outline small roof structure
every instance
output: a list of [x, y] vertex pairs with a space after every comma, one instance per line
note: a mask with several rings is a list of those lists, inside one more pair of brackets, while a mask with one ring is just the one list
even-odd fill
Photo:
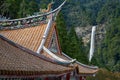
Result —
[[78, 74], [81, 75], [93, 75], [94, 77], [94, 73], [95, 75], [98, 70], [98, 67], [94, 67], [82, 64], [79, 62], [77, 62], [78, 68]]
[[[81, 63], [77, 61], [72, 65], [77, 66], [77, 72], [78, 76], [86, 76], [84, 75], [90, 76], [94, 76], [98, 71], [98, 67], [96, 66], [89, 66]], [[68, 60], [72, 60], [73, 59], [64, 53], [60, 53], [62, 54], [58, 54], [56, 55], [64, 59]]]

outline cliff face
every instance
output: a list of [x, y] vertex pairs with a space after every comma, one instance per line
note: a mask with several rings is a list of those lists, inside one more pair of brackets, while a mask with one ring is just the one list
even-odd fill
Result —
[[[76, 34], [79, 36], [77, 37], [81, 37], [83, 41], [85, 46], [89, 43], [91, 38], [90, 39], [91, 36], [92, 26], [89, 26], [85, 27], [77, 27], [75, 28]], [[97, 44], [98, 44], [104, 39], [106, 31], [105, 26], [106, 25], [97, 25], [96, 33], [95, 37], [97, 37], [95, 39]]]

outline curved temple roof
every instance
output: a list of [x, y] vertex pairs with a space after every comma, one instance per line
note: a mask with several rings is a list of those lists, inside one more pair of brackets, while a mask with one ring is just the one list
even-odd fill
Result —
[[[20, 28], [13, 30], [9, 29], [5, 30], [0, 30], [0, 53], [3, 55], [0, 55], [1, 58], [0, 59], [1, 63], [0, 61], [0, 69], [3, 72], [5, 71], [5, 73], [3, 73], [0, 72], [0, 76], [1, 74], [5, 74], [8, 69], [8, 71], [13, 71], [14, 68], [17, 72], [18, 71], [20, 70], [21, 72], [17, 74], [22, 74], [23, 76], [22, 72], [28, 75], [29, 75], [28, 71], [31, 71], [31, 74], [35, 75], [36, 74], [56, 74], [60, 74], [66, 72], [68, 72], [74, 69], [74, 70], [76, 69], [72, 67], [72, 68], [68, 66], [75, 61], [72, 61], [75, 59], [73, 59], [64, 54], [61, 53], [60, 55], [58, 54], [55, 55], [49, 51], [48, 46], [51, 40], [52, 32], [57, 29], [55, 28], [56, 24], [53, 22], [54, 12], [59, 11], [61, 7], [65, 4], [66, 0], [59, 6], [59, 7], [52, 11], [44, 14], [41, 16], [45, 15], [49, 15], [51, 17], [49, 17], [52, 21], [51, 20], [48, 25], [46, 22], [48, 21], [44, 22], [44, 21], [38, 25], [34, 27], [33, 26], [31, 27], [19, 29]], [[95, 74], [98, 70], [98, 68], [96, 67], [91, 67], [78, 62], [77, 60], [73, 65], [75, 68], [77, 65], [78, 75], [91, 75]], [[8, 39], [14, 42], [14, 44], [18, 44], [24, 47], [21, 47], [24, 49], [28, 48], [26, 49], [32, 50], [31, 51], [27, 52], [24, 51], [12, 45], [7, 41], [2, 38], [1, 39], [1, 35], [5, 36]], [[47, 61], [45, 61], [42, 59], [33, 55], [29, 54], [32, 51], [36, 55], [43, 55], [49, 59], [52, 60], [51, 62]], [[27, 18], [23, 18], [19, 19], [15, 19], [16, 22], [17, 21], [25, 19], [29, 19]], [[38, 16], [32, 17], [30, 18], [35, 18], [40, 16], [42, 15], [38, 15]], [[57, 62], [58, 64], [50, 63], [53, 61], [53, 62]], [[65, 63], [68, 67], [63, 66]], [[36, 52], [39, 51], [37, 52], [42, 54], [37, 54]], [[14, 20], [7, 20], [10, 21], [14, 21]], [[61, 65], [57, 65], [60, 64], [58, 63], [63, 64]], [[48, 65], [51, 66], [51, 67], [48, 67]], [[14, 74], [16, 73], [12, 73], [10, 74]], [[52, 66], [54, 68], [51, 68]], [[43, 65], [40, 64], [42, 63]], [[4, 20], [3, 22], [5, 22]], [[2, 60], [4, 61], [1, 61]], [[46, 64], [43, 64], [44, 63]], [[13, 66], [14, 65], [16, 66]], [[41, 70], [42, 69], [44, 70]], [[54, 69], [56, 70], [53, 70]], [[54, 72], [51, 72], [52, 71]]]
[[[20, 45], [29, 49], [35, 52], [36, 52], [36, 51], [41, 43], [41, 41], [43, 37], [44, 32], [46, 27], [46, 24], [42, 24], [42, 26], [28, 28], [13, 30], [0, 31], [0, 34], [4, 35], [5, 37], [13, 41], [18, 44], [20, 44]], [[98, 68], [94, 68], [89, 66], [87, 66], [78, 62], [74, 63], [75, 67], [77, 64], [78, 68], [78, 71], [79, 75], [83, 75], [88, 74], [86, 75], [91, 75], [95, 74], [98, 70]], [[50, 43], [50, 39], [52, 35], [51, 35], [53, 31], [54, 28], [55, 30], [55, 24], [53, 23], [51, 28], [50, 29], [49, 34], [48, 32], [49, 36], [48, 34], [45, 44], [45, 47], [48, 47], [46, 46]], [[74, 60], [69, 58], [68, 59], [67, 55], [64, 54], [60, 55], [57, 54], [55, 55], [65, 60], [68, 60], [68, 62], [72, 60]], [[43, 55], [49, 58], [50, 59], [54, 60], [55, 62], [55, 59], [49, 55], [48, 54], [47, 52], [43, 51]], [[56, 62], [59, 63], [61, 64], [60, 62]], [[62, 63], [63, 65], [64, 63], [64, 62]]]
[[21, 76], [26, 75], [24, 76], [37, 75], [59, 75], [65, 73], [71, 72], [74, 68], [72, 67], [68, 67], [67, 65], [67, 67], [56, 64], [52, 62], [48, 61], [44, 58], [40, 57], [43, 55], [37, 55], [37, 56], [32, 53], [25, 51], [26, 48], [22, 47], [16, 47], [19, 46], [19, 45], [7, 39], [0, 35], [0, 75], [16, 75]]
[[[36, 51], [40, 48], [39, 45], [41, 46], [41, 44], [43, 44], [41, 48], [41, 49], [45, 49], [43, 47], [44, 44], [41, 42], [45, 39], [44, 35], [44, 33], [46, 37], [50, 37], [45, 34], [46, 32], [47, 24], [43, 24], [36, 27], [24, 28], [23, 29], [11, 30], [0, 31], [0, 34], [4, 35], [5, 37], [13, 41], [18, 44], [22, 45], [22, 46], [27, 48], [35, 52], [38, 52]], [[67, 60], [69, 61], [64, 60], [67, 62], [64, 62], [59, 59], [57, 58], [59, 57], [56, 58], [52, 55], [55, 60], [56, 60], [60, 63], [64, 64], [65, 66], [65, 64], [68, 65], [74, 62], [76, 60]], [[54, 28], [55, 24], [54, 25], [53, 23], [51, 28]], [[51, 40], [47, 41], [49, 45], [50, 41]], [[48, 50], [50, 52], [48, 49], [47, 52], [48, 53]], [[49, 54], [47, 55], [49, 55], [52, 56]], [[47, 33], [49, 33], [48, 31]]]

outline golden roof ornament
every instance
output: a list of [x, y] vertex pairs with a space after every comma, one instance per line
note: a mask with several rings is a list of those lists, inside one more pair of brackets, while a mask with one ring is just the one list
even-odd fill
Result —
[[48, 4], [47, 9], [40, 9], [40, 12], [45, 13], [49, 12], [50, 11], [53, 4], [54, 3], [53, 0], [52, 1], [52, 2]]

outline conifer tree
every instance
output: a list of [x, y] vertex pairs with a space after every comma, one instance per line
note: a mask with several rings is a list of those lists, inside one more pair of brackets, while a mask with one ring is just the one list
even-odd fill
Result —
[[57, 17], [56, 23], [57, 21], [57, 27], [59, 35], [59, 39], [61, 44], [61, 47], [63, 51], [64, 52], [68, 55], [73, 58], [75, 58], [81, 62], [83, 63], [87, 63], [87, 56], [83, 50], [84, 49], [82, 41], [83, 40], [78, 38], [74, 29], [74, 27], [71, 28], [70, 31], [67, 31], [65, 21], [63, 16], [61, 12]]
[[28, 1], [26, 0], [22, 0], [22, 2], [20, 4], [20, 8], [18, 14], [19, 17], [25, 17], [30, 14], [29, 13], [28, 7], [29, 9]]
[[28, 10], [30, 15], [33, 15], [35, 13], [33, 12], [38, 12], [39, 10], [38, 4], [34, 1], [36, 0], [32, 0], [29, 2], [29, 6]]
[[3, 16], [7, 17], [8, 19], [8, 17], [11, 18], [16, 18], [17, 16], [17, 12], [19, 9], [19, 5], [21, 1], [22, 0], [3, 0], [5, 1], [1, 1], [0, 5], [1, 3], [0, 8], [0, 14]]
[[63, 51], [63, 52], [67, 53], [68, 42], [67, 31], [66, 25], [63, 17], [62, 13], [59, 13], [57, 17], [56, 24], [57, 22], [57, 28], [59, 36], [60, 44], [61, 42], [61, 47]]
[[86, 64], [88, 63], [87, 56], [85, 53], [86, 52], [82, 50], [86, 50], [85, 49], [83, 45], [82, 39], [80, 37], [79, 39], [75, 31], [74, 27], [72, 27], [68, 35], [69, 39], [68, 38], [69, 42], [69, 47], [68, 51], [70, 56], [77, 59], [79, 61]]

